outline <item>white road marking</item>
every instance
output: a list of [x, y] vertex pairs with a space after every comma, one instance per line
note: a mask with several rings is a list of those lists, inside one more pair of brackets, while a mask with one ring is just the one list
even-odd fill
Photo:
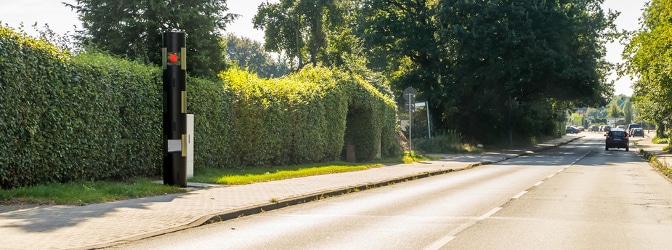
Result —
[[[488, 218], [496, 213], [502, 209], [502, 207], [496, 207], [479, 217], [472, 221], [465, 223], [454, 229], [446, 236], [436, 241], [424, 249], [427, 250], [437, 250], [443, 247], [456, 238], [456, 235], [468, 228], [474, 225], [479, 221], [484, 220]], [[594, 149], [577, 159], [569, 165], [559, 170], [555, 173], [548, 176], [546, 179], [554, 177], [557, 174], [572, 166], [592, 152]], [[512, 197], [512, 199], [518, 199], [527, 193], [527, 190], [519, 193]], [[540, 185], [545, 181], [542, 180], [534, 184], [535, 187]]]
[[437, 250], [448, 244], [451, 241], [456, 238], [456, 237], [452, 235], [449, 235], [435, 242], [431, 245], [425, 248], [425, 250]]
[[495, 207], [497, 208], [493, 208], [492, 210], [487, 213], [483, 215], [476, 219], [478, 220], [478, 221], [486, 219], [496, 213], [502, 209], [502, 207]]
[[521, 197], [529, 191], [523, 191], [521, 192], [511, 198], [516, 199], [517, 199]]
[[427, 250], [436, 250], [440, 249], [451, 241], [456, 238], [456, 235], [480, 221], [488, 218], [502, 209], [502, 207], [497, 207], [484, 214], [474, 220], [465, 223], [454, 229], [446, 236], [436, 241], [424, 249]]

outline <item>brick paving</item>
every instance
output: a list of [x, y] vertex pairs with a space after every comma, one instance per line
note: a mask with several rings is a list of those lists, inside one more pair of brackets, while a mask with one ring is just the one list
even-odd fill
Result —
[[527, 149], [487, 152], [480, 154], [461, 154], [443, 155], [445, 159], [429, 162], [393, 165], [362, 171], [299, 178], [237, 186], [218, 186], [194, 190], [183, 194], [173, 194], [154, 197], [80, 206], [38, 206], [34, 205], [16, 206], [0, 206], [0, 249], [87, 249], [105, 247], [197, 226], [210, 221], [223, 220], [253, 213], [308, 201], [321, 197], [346, 193], [355, 189], [364, 189], [436, 174], [441, 174], [466, 168], [475, 164], [496, 162], [567, 143], [583, 136], [567, 135], [561, 138], [543, 143]]

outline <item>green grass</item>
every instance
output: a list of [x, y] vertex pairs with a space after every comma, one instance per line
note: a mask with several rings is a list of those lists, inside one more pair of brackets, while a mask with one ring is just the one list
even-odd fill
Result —
[[[29, 204], [64, 205], [83, 205], [154, 196], [173, 193], [187, 192], [182, 188], [153, 183], [146, 179], [139, 178], [128, 182], [88, 181], [68, 183], [53, 183], [0, 191], [0, 205]], [[188, 182], [196, 182], [235, 185], [239, 185], [301, 177], [363, 170], [380, 167], [389, 164], [398, 164], [431, 160], [438, 159], [438, 157], [426, 157], [413, 152], [406, 152], [405, 156], [378, 160], [367, 163], [334, 162], [274, 167], [265, 167], [238, 169], [196, 168], [193, 178]]]
[[198, 168], [194, 170], [194, 177], [188, 181], [192, 182], [211, 183], [215, 184], [234, 185], [241, 185], [254, 183], [318, 175], [357, 171], [380, 167], [390, 164], [405, 164], [413, 162], [417, 162], [440, 159], [440, 157], [428, 157], [412, 152], [406, 152], [403, 156], [391, 158], [381, 159], [366, 163], [351, 163], [339, 161], [324, 163], [308, 164], [272, 167], [263, 167], [243, 169]]
[[436, 160], [441, 159], [441, 157], [433, 156], [426, 156], [419, 154], [414, 151], [406, 151], [404, 155], [401, 160], [404, 164], [406, 164], [414, 162], [420, 162], [432, 160]]
[[229, 169], [207, 168], [201, 168], [195, 169], [194, 178], [190, 179], [191, 182], [198, 182], [219, 184], [232, 185], [241, 185], [254, 183], [302, 177], [364, 170], [384, 166], [380, 163], [357, 163], [335, 162], [330, 163], [297, 165], [274, 167], [266, 167], [246, 169]]
[[669, 140], [669, 138], [664, 138], [656, 136], [653, 139], [652, 137], [652, 142], [655, 144], [668, 144]]
[[32, 186], [0, 191], [0, 204], [6, 205], [19, 204], [41, 204], [54, 205], [58, 204], [71, 205], [86, 205], [86, 204], [107, 202], [160, 195], [172, 193], [186, 192], [179, 188], [153, 183], [145, 179], [136, 179], [128, 183], [120, 182], [93, 181], [66, 183], [67, 184], [55, 183]]

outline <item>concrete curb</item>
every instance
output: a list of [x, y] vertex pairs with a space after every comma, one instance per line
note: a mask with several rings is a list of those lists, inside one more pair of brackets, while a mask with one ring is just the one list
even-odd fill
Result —
[[425, 178], [469, 169], [484, 165], [494, 164], [523, 156], [529, 155], [567, 144], [584, 137], [580, 136], [567, 141], [535, 147], [518, 154], [514, 154], [511, 156], [504, 156], [500, 159], [495, 161], [484, 161], [467, 165], [466, 167], [445, 170], [424, 172], [424, 173], [386, 180], [377, 182], [345, 187], [344, 188], [309, 194], [298, 197], [276, 201], [270, 201], [265, 204], [255, 205], [240, 209], [218, 212], [202, 216], [190, 223], [183, 225], [144, 234], [112, 242], [105, 243], [87, 247], [81, 249], [95, 249], [111, 247], [131, 242], [198, 227], [209, 224], [221, 222], [245, 216], [258, 214], [269, 211], [323, 199], [366, 190]]
[[[661, 161], [658, 156], [660, 156], [661, 155], [654, 153], [656, 152], [650, 152], [640, 148], [637, 153], [648, 162], [651, 167], [655, 169], [655, 170], [669, 181], [672, 182], [672, 169], [670, 165], [665, 161]], [[663, 157], [659, 157], [661, 158], [665, 158], [664, 155]]]

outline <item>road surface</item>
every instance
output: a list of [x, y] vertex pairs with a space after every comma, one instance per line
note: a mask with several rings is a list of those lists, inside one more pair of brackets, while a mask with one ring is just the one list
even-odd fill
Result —
[[114, 247], [121, 249], [425, 249], [429, 250], [444, 249], [669, 249], [672, 230], [672, 183], [653, 170], [634, 150], [604, 150], [604, 137], [600, 134], [589, 134], [584, 138], [561, 147], [499, 163], [322, 200], [178, 232]]

